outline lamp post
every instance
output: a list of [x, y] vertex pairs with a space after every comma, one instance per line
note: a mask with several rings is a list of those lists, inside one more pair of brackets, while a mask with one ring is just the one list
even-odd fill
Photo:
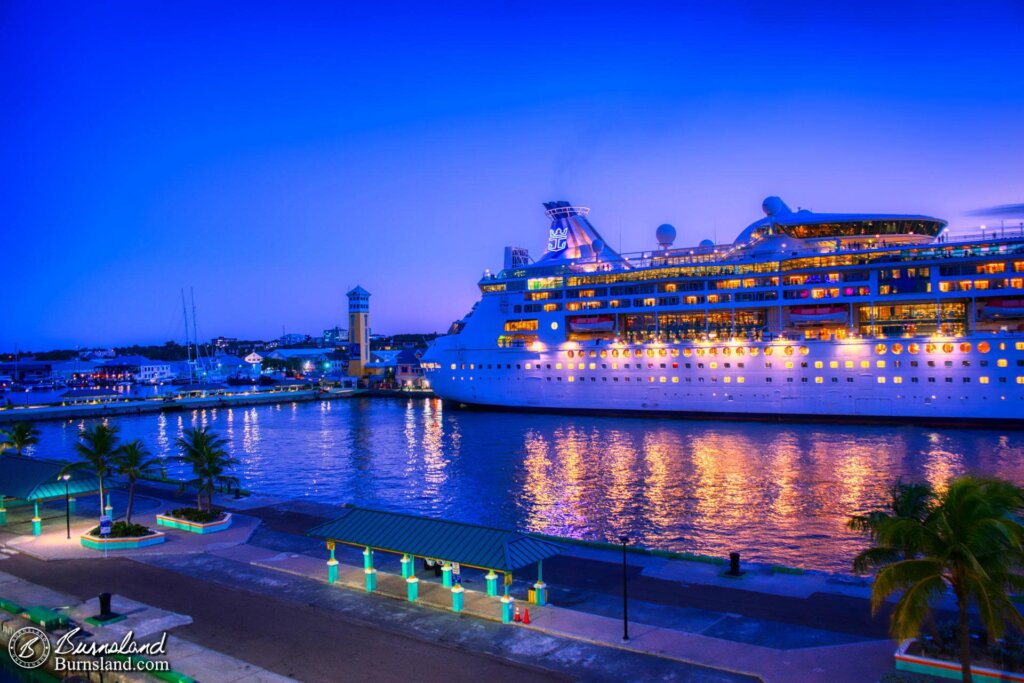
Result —
[[70, 474], [65, 473], [61, 477], [65, 483], [66, 503], [66, 519], [67, 539], [70, 540], [70, 507], [69, 484]]
[[627, 544], [629, 540], [627, 536], [620, 536], [619, 540], [622, 545], [623, 557], [623, 562], [622, 566], [623, 570], [622, 574], [623, 586], [622, 584], [623, 604], [623, 633], [622, 642], [625, 643], [629, 642], [628, 625], [628, 609], [627, 586], [627, 565], [626, 556]]

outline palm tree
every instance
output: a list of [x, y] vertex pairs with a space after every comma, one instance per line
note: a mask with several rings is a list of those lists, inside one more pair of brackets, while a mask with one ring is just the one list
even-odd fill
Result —
[[69, 464], [63, 469], [64, 473], [82, 469], [88, 469], [95, 473], [99, 481], [100, 505], [101, 516], [103, 514], [105, 495], [104, 478], [114, 472], [115, 453], [118, 448], [118, 434], [119, 428], [115, 425], [110, 425], [99, 423], [90, 428], [83, 430], [80, 436], [80, 442], [75, 444], [75, 451], [83, 461]]
[[[863, 515], [857, 515], [850, 518], [846, 526], [852, 530], [867, 534], [872, 541], [877, 541], [880, 537], [885, 536], [892, 525], [902, 523], [909, 520], [923, 522], [933, 505], [935, 494], [931, 486], [926, 483], [905, 483], [900, 479], [891, 487], [889, 501], [884, 509], [875, 510]], [[854, 559], [854, 571], [858, 573], [866, 573], [875, 567], [899, 560], [913, 558], [916, 552], [916, 548], [909, 546], [897, 548], [882, 545], [865, 550]]]
[[1007, 481], [965, 476], [953, 480], [945, 491], [921, 502], [920, 517], [891, 518], [873, 528], [875, 547], [862, 552], [853, 563], [862, 570], [872, 566], [881, 567], [872, 586], [872, 609], [875, 614], [892, 594], [900, 593], [891, 616], [890, 629], [895, 638], [902, 639], [918, 636], [921, 623], [930, 613], [930, 602], [945, 597], [950, 589], [955, 597], [959, 616], [958, 635], [962, 680], [968, 683], [972, 680], [970, 662], [969, 608], [972, 602], [976, 605], [983, 625], [993, 639], [1001, 637], [1007, 620], [1019, 627], [1024, 626], [1024, 619], [1011, 601], [1010, 594], [1024, 589], [1024, 528], [1016, 516], [1024, 509], [1024, 490]]
[[[211, 510], [213, 493], [216, 485], [233, 484], [238, 486], [238, 479], [225, 473], [240, 462], [229, 456], [224, 447], [227, 443], [214, 432], [209, 431], [208, 427], [185, 429], [183, 435], [176, 440], [181, 456], [175, 459], [190, 466], [196, 478], [182, 483], [182, 487], [191, 486], [197, 488], [197, 508]], [[206, 503], [204, 508], [204, 494]]]
[[40, 432], [31, 423], [25, 422], [18, 422], [13, 424], [7, 429], [0, 430], [0, 452], [11, 449], [15, 451], [16, 455], [21, 456], [25, 448], [38, 444]]
[[130, 525], [134, 496], [135, 483], [138, 479], [155, 473], [161, 465], [161, 460], [155, 457], [151, 457], [151, 453], [140, 440], [134, 440], [120, 446], [116, 451], [113, 465], [118, 473], [126, 477], [129, 484], [129, 493], [125, 516], [126, 523]]

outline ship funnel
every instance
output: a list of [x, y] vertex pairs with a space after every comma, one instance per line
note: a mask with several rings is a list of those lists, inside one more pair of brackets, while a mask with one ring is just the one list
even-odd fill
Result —
[[548, 241], [545, 254], [537, 263], [549, 263], [573, 260], [594, 260], [599, 258], [603, 261], [618, 259], [618, 255], [611, 250], [587, 218], [590, 208], [572, 205], [564, 201], [544, 202], [546, 214], [551, 221], [548, 236]]

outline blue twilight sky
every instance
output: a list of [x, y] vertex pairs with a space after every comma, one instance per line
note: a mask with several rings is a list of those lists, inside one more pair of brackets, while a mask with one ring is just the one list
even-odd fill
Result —
[[0, 350], [182, 339], [180, 287], [195, 287], [201, 336], [269, 337], [345, 324], [345, 291], [359, 282], [371, 292], [372, 326], [378, 333], [443, 330], [478, 298], [475, 282], [485, 268], [499, 269], [505, 244], [526, 246], [539, 256], [548, 231], [540, 202], [562, 198], [592, 207], [592, 220], [611, 246], [633, 251], [652, 247], [655, 226], [675, 223], [681, 244], [716, 236], [725, 242], [759, 216], [762, 197], [777, 193], [793, 206], [836, 211], [898, 211], [936, 215], [964, 227], [985, 220], [965, 216], [978, 207], [1024, 200], [1024, 6], [1019, 0], [963, 2], [533, 3], [49, 2], [2, 0], [0, 4], [0, 228], [4, 284], [0, 291]]

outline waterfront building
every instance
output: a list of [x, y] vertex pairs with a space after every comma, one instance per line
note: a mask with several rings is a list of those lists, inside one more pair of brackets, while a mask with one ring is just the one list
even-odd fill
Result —
[[336, 325], [335, 327], [324, 330], [321, 339], [321, 345], [328, 348], [334, 348], [339, 346], [348, 341], [348, 331]]
[[357, 377], [362, 376], [370, 360], [369, 298], [371, 294], [362, 287], [358, 285], [347, 293], [349, 312], [349, 375]]
[[507, 248], [505, 268], [480, 280], [481, 300], [432, 345], [422, 360], [432, 387], [442, 397], [467, 404], [545, 409], [632, 411], [786, 417], [987, 421], [1022, 419], [1024, 404], [1024, 228], [975, 235], [950, 236], [945, 221], [921, 215], [827, 214], [791, 210], [776, 196], [763, 202], [765, 217], [751, 224], [731, 243], [674, 248], [675, 228], [665, 224], [656, 230], [657, 249], [625, 255], [611, 250], [588, 219], [589, 209], [557, 201], [545, 205], [550, 222], [546, 252], [534, 262], [523, 248]]
[[289, 333], [281, 336], [278, 341], [278, 348], [284, 348], [296, 346], [309, 343], [311, 340], [310, 336], [305, 334]]

